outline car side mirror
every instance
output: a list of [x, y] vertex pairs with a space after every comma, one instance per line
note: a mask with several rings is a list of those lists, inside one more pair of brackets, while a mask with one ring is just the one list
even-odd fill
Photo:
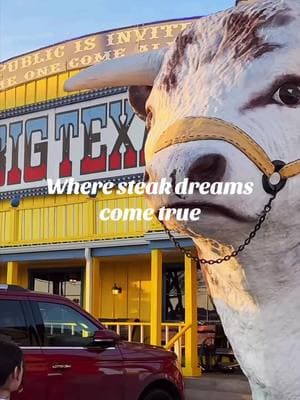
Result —
[[93, 345], [96, 346], [102, 346], [106, 347], [113, 346], [120, 340], [120, 336], [114, 331], [105, 329], [98, 331], [95, 332], [93, 339]]

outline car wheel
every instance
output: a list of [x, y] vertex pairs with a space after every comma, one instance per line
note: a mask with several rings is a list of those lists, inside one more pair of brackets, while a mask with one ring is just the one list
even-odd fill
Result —
[[144, 396], [143, 400], [175, 400], [172, 396], [171, 394], [164, 390], [160, 389], [155, 389], [153, 390]]

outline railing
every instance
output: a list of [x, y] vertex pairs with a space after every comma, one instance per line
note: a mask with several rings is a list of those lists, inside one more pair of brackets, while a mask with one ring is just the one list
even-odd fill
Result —
[[118, 335], [120, 335], [122, 339], [131, 342], [150, 343], [150, 323], [138, 322], [120, 322], [102, 321], [102, 323], [106, 328], [111, 329], [116, 331]]
[[168, 341], [166, 343], [164, 347], [167, 350], [173, 350], [176, 354], [178, 358], [180, 365], [183, 365], [183, 359], [185, 348], [185, 335], [188, 330], [194, 325], [190, 324], [180, 327], [178, 333], [174, 336]]
[[49, 329], [50, 336], [51, 335], [55, 334], [55, 330], [59, 330], [60, 334], [65, 334], [67, 330], [68, 335], [70, 332], [72, 337], [73, 336], [77, 333], [81, 331], [82, 338], [83, 337], [88, 337], [89, 335], [88, 327], [85, 324], [81, 323], [79, 324], [75, 322], [74, 323], [70, 322], [57, 322], [53, 321], [49, 322], [45, 322], [45, 327]]
[[[190, 329], [191, 325], [187, 326], [183, 323], [162, 323], [161, 340], [161, 345], [165, 347], [167, 350], [171, 350], [175, 352], [180, 363], [184, 365], [185, 353], [185, 333]], [[134, 322], [102, 321], [102, 323], [106, 328], [115, 330], [120, 335], [122, 339], [131, 342], [137, 342], [149, 344], [150, 342], [150, 322]]]
[[77, 326], [77, 324], [75, 323], [69, 323], [51, 322], [45, 322], [45, 327], [49, 329], [50, 330], [50, 334], [53, 335], [55, 329], [59, 329], [61, 334], [64, 334], [66, 329], [67, 330], [70, 331], [71, 329], [71, 335], [74, 336], [75, 334], [75, 329]]

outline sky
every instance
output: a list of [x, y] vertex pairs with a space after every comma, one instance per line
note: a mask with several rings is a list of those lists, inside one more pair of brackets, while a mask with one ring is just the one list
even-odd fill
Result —
[[231, 7], [235, 0], [151, 0], [145, 1], [139, 0], [9, 0], [0, 0], [0, 61], [33, 50], [62, 41], [83, 35], [104, 30], [148, 22], [177, 18], [205, 15]]

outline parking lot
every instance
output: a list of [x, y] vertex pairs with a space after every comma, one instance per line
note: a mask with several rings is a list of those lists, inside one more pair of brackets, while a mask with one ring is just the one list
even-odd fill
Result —
[[206, 374], [200, 378], [188, 378], [185, 380], [186, 388], [185, 392], [186, 394], [186, 400], [203, 400], [201, 399], [210, 400], [251, 400], [250, 389], [246, 378], [240, 375], [226, 374]]

